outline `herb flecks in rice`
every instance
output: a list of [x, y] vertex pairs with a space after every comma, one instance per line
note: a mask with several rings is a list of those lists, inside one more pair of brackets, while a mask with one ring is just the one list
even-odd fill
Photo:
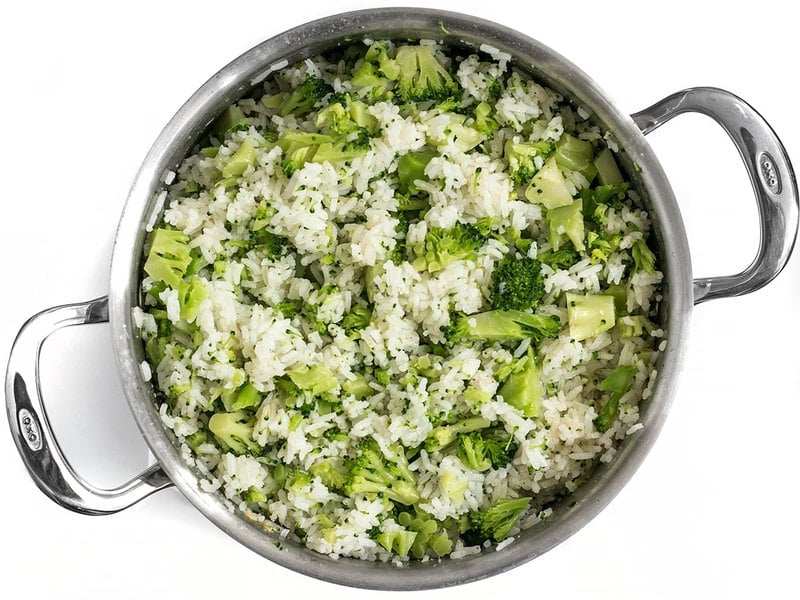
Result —
[[652, 391], [655, 357], [664, 332], [656, 324], [661, 274], [647, 242], [651, 222], [619, 169], [609, 138], [582, 107], [571, 107], [560, 95], [508, 66], [510, 57], [489, 47], [467, 57], [433, 44], [400, 46], [379, 42], [287, 68], [265, 83], [261, 92], [230, 107], [168, 184], [163, 217], [148, 239], [142, 283], [142, 306], [133, 314], [149, 357], [141, 372], [152, 375], [161, 399], [160, 414], [181, 442], [183, 457], [199, 471], [204, 491], [220, 493], [250, 518], [264, 520], [323, 554], [381, 560], [467, 556], [488, 542], [506, 545], [520, 529], [538, 522], [554, 498], [574, 490], [598, 461], [612, 460], [617, 441], [638, 430], [638, 401]]

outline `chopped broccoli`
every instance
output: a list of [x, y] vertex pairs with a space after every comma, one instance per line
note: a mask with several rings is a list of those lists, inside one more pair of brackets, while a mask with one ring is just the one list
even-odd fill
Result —
[[427, 165], [438, 153], [431, 150], [424, 150], [416, 152], [410, 152], [404, 155], [398, 160], [397, 171], [401, 192], [414, 195], [420, 192], [414, 181], [419, 180], [427, 181], [428, 179], [424, 172]]
[[315, 396], [337, 389], [340, 384], [330, 369], [326, 366], [321, 364], [315, 365], [297, 365], [286, 371], [290, 379], [300, 390], [304, 390], [309, 392]]
[[261, 454], [263, 449], [253, 439], [253, 428], [255, 424], [255, 417], [243, 410], [232, 412], [215, 413], [209, 420], [208, 427], [222, 447], [238, 455], [248, 454], [255, 455]]
[[230, 410], [235, 412], [245, 408], [251, 408], [256, 407], [261, 404], [262, 398], [261, 394], [251, 383], [247, 383], [237, 391], [236, 396], [231, 405]]
[[476, 226], [471, 224], [457, 223], [453, 228], [445, 229], [436, 227], [428, 229], [423, 242], [415, 245], [413, 249], [417, 257], [413, 264], [417, 270], [422, 271], [436, 272], [459, 260], [475, 260], [477, 256], [477, 250], [483, 246], [486, 238]]
[[358, 400], [367, 397], [374, 393], [366, 378], [361, 375], [356, 375], [355, 379], [351, 380], [346, 380], [342, 385], [343, 390], [348, 394], [353, 395]]
[[442, 101], [459, 93], [459, 87], [436, 56], [436, 47], [431, 45], [416, 45], [414, 46], [402, 46], [397, 49], [395, 60], [398, 69], [397, 82], [397, 90], [402, 101], [408, 103], [422, 102], [427, 100]]
[[313, 110], [316, 104], [322, 100], [325, 96], [332, 92], [332, 88], [320, 78], [307, 75], [305, 81], [294, 89], [282, 103], [279, 109], [279, 115], [284, 116], [292, 114], [299, 118], [305, 116]]
[[655, 256], [648, 246], [644, 239], [637, 239], [631, 247], [631, 254], [634, 261], [636, 271], [644, 271], [649, 274], [653, 274], [655, 270]]
[[492, 284], [492, 292], [491, 301], [493, 309], [510, 309], [523, 310], [535, 307], [544, 294], [544, 279], [541, 273], [541, 264], [538, 260], [525, 257], [517, 259], [514, 252], [509, 252], [496, 266], [491, 276]]
[[606, 146], [597, 156], [594, 160], [594, 165], [597, 171], [598, 180], [602, 186], [610, 186], [622, 184], [624, 180], [615, 161], [612, 151]]
[[372, 314], [369, 308], [365, 306], [356, 306], [343, 318], [341, 325], [347, 334], [350, 335], [357, 331], [366, 327], [370, 322]]
[[401, 447], [392, 447], [386, 456], [373, 438], [359, 443], [357, 448], [358, 456], [349, 463], [348, 477], [343, 489], [347, 495], [358, 494], [377, 494], [404, 505], [415, 505], [420, 499], [420, 495], [415, 486], [416, 482]]
[[484, 418], [475, 416], [467, 418], [453, 424], [441, 425], [434, 428], [428, 435], [425, 442], [425, 447], [428, 452], [433, 452], [442, 449], [454, 442], [459, 434], [480, 430], [490, 426], [492, 422]]
[[498, 391], [498, 395], [508, 404], [520, 410], [525, 417], [531, 418], [539, 416], [541, 408], [541, 401], [543, 393], [542, 384], [533, 351], [529, 346], [527, 355], [519, 360], [502, 386]]
[[600, 383], [599, 388], [603, 391], [612, 392], [612, 394], [600, 410], [593, 422], [597, 430], [602, 433], [606, 432], [611, 426], [618, 413], [620, 400], [627, 391], [637, 370], [635, 366], [623, 365], [619, 365], [606, 376]]
[[512, 180], [519, 185], [524, 185], [528, 183], [538, 170], [538, 168], [535, 163], [535, 158], [539, 156], [542, 161], [546, 160], [553, 151], [553, 143], [545, 140], [533, 142], [514, 142], [510, 140], [505, 143], [504, 153], [505, 158], [509, 165], [509, 173]]
[[600, 262], [607, 262], [612, 253], [617, 250], [622, 239], [621, 234], [616, 234], [612, 235], [604, 232], [590, 231], [586, 233], [586, 245], [591, 255], [591, 259], [593, 263]]
[[542, 204], [549, 210], [572, 203], [572, 195], [564, 177], [556, 162], [555, 157], [551, 157], [545, 163], [533, 176], [525, 192], [525, 196], [529, 201]]
[[151, 246], [143, 269], [154, 281], [163, 282], [174, 289], [178, 288], [192, 260], [188, 243], [189, 239], [187, 235], [180, 231], [158, 228], [153, 231], [151, 238]]
[[492, 540], [499, 542], [505, 539], [527, 509], [530, 503], [530, 498], [519, 498], [515, 499], [501, 499], [488, 509], [481, 511], [472, 511], [468, 513], [468, 519], [471, 528], [463, 536], [468, 543], [477, 545], [487, 540]]
[[198, 429], [197, 431], [185, 437], [187, 443], [192, 449], [196, 453], [198, 452], [198, 448], [203, 444], [207, 442], [208, 436], [206, 429]]
[[222, 174], [223, 178], [227, 178], [236, 177], [242, 175], [246, 169], [254, 163], [256, 158], [256, 153], [255, 149], [249, 140], [244, 140], [236, 151], [230, 156], [225, 164], [222, 168]]
[[365, 114], [373, 120], [366, 121], [373, 127], [367, 128], [356, 121], [353, 115], [353, 104], [346, 95], [344, 99], [330, 104], [318, 113], [316, 121], [316, 126], [323, 130], [327, 130], [330, 134], [335, 135], [346, 136], [355, 133], [360, 136], [366, 135], [368, 137], [378, 124], [377, 119], [367, 113]]
[[335, 459], [324, 459], [316, 462], [310, 468], [310, 473], [315, 476], [320, 478], [325, 486], [332, 490], [341, 490], [344, 486], [346, 482], [346, 475], [341, 466]]
[[491, 116], [492, 106], [486, 102], [480, 102], [475, 106], [473, 114], [474, 118], [474, 123], [473, 127], [488, 139], [492, 139], [495, 132], [499, 129], [499, 125], [495, 119]]
[[320, 145], [326, 143], [332, 144], [335, 140], [332, 136], [317, 133], [313, 133], [291, 130], [285, 130], [277, 140], [277, 144], [283, 152], [283, 159], [281, 163], [282, 168], [287, 177], [290, 177], [306, 163], [312, 160]]
[[449, 346], [456, 343], [463, 339], [475, 341], [508, 341], [528, 339], [538, 340], [544, 337], [557, 337], [561, 327], [560, 322], [557, 317], [539, 315], [516, 310], [495, 310], [471, 315], [459, 313], [453, 315], [449, 324], [442, 329]]
[[490, 99], [497, 101], [502, 96], [503, 88], [503, 82], [499, 79], [495, 79], [491, 81], [488, 87], [487, 87]]
[[581, 173], [586, 179], [590, 181], [595, 177], [597, 170], [593, 163], [594, 151], [592, 144], [589, 141], [581, 140], [569, 134], [563, 134], [560, 139], [556, 147], [555, 157], [556, 163], [560, 168]]
[[250, 486], [247, 490], [243, 495], [243, 499], [249, 504], [256, 504], [267, 501], [267, 497], [264, 493], [254, 486]]
[[410, 549], [410, 554], [417, 559], [421, 559], [431, 550], [435, 556], [443, 556], [450, 553], [452, 549], [452, 542], [442, 524], [434, 519], [427, 513], [415, 507], [414, 514], [405, 511], [398, 513], [397, 522], [408, 530], [418, 533]]
[[537, 258], [540, 262], [548, 265], [554, 270], [567, 269], [576, 263], [581, 259], [580, 255], [575, 249], [574, 245], [569, 241], [559, 246], [559, 250], [544, 252], [540, 253]]
[[383, 531], [376, 536], [375, 540], [388, 551], [394, 551], [398, 556], [406, 558], [417, 536], [417, 532], [407, 530], [398, 527], [387, 531]]
[[549, 225], [549, 234], [548, 238], [553, 250], [557, 251], [560, 247], [565, 236], [572, 242], [575, 248], [580, 251], [585, 250], [584, 236], [585, 234], [585, 227], [582, 210], [582, 203], [581, 199], [577, 199], [567, 205], [552, 209], [547, 211], [547, 217]]
[[576, 341], [581, 341], [598, 335], [614, 327], [616, 318], [615, 311], [615, 300], [613, 296], [593, 294], [580, 295], [567, 292], [566, 297], [570, 337]]
[[505, 467], [512, 459], [518, 448], [518, 444], [512, 435], [489, 430], [483, 430], [460, 434], [458, 438], [459, 442], [458, 456], [465, 465], [474, 470], [483, 471], [493, 468], [497, 469]]
[[399, 75], [399, 68], [396, 62], [389, 55], [389, 45], [383, 41], [376, 41], [369, 48], [364, 57], [363, 63], [354, 71], [351, 81], [354, 86], [368, 89], [374, 98], [380, 98], [388, 88], [391, 82], [397, 79]]
[[243, 126], [247, 126], [248, 123], [242, 110], [236, 105], [231, 105], [223, 112], [211, 126], [212, 131], [220, 140], [224, 137], [226, 133], [237, 130]]
[[643, 335], [645, 331], [650, 331], [655, 328], [653, 323], [643, 315], [637, 315], [633, 316], [622, 316], [617, 319], [617, 325], [620, 335], [620, 337], [625, 338], [637, 337]]

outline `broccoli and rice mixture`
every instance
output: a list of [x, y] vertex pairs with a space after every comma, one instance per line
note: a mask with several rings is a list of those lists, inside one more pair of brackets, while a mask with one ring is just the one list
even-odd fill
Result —
[[485, 45], [471, 54], [430, 43], [368, 41], [279, 71], [249, 97], [229, 107], [161, 191], [162, 220], [153, 223], [145, 248], [140, 307], [133, 312], [147, 351], [142, 373], [155, 382], [164, 424], [175, 432], [185, 460], [199, 472], [203, 491], [222, 493], [230, 508], [325, 555], [400, 562], [464, 556], [496, 544], [500, 549], [522, 531], [548, 516], [553, 501], [575, 490], [593, 467], [614, 457], [616, 442], [638, 430], [638, 402], [650, 394], [655, 379], [654, 360], [665, 342], [656, 321], [661, 275], [648, 242], [650, 219], [617, 163], [615, 142], [585, 110], [510, 66], [509, 56]]

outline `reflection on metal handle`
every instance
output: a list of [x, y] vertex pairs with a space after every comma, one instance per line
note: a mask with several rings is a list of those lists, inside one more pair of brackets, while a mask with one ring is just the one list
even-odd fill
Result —
[[702, 87], [688, 89], [674, 94], [631, 116], [643, 133], [647, 134], [676, 116], [688, 112], [697, 112], [711, 117], [727, 132], [739, 151], [753, 186], [760, 216], [760, 241], [756, 257], [745, 270], [735, 275], [696, 279], [694, 283], [694, 304], [710, 299], [742, 295], [755, 291], [768, 283], [780, 273], [791, 255], [798, 229], [798, 190], [792, 166], [782, 143], [766, 121], [748, 104], [736, 96], [722, 89]]
[[85, 481], [75, 472], [63, 454], [55, 438], [42, 402], [39, 373], [39, 362], [42, 344], [49, 335], [60, 328], [73, 325], [108, 322], [108, 303], [107, 296], [87, 302], [50, 308], [34, 316], [23, 325], [12, 348], [6, 376], [6, 397], [7, 413], [13, 437], [25, 464], [38, 487], [49, 497], [60, 505], [80, 513], [97, 515], [114, 513], [130, 506], [154, 492], [171, 485], [170, 481], [158, 465], [152, 466], [118, 488], [108, 490], [96, 488]]

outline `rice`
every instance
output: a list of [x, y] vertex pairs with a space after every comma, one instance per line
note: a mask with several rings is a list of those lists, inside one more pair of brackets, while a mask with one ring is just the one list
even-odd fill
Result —
[[[148, 229], [140, 304], [132, 313], [148, 355], [140, 370], [157, 390], [161, 420], [176, 436], [183, 458], [197, 470], [203, 492], [221, 495], [232, 509], [322, 554], [392, 562], [457, 558], [505, 547], [551, 514], [554, 500], [577, 489], [598, 463], [613, 460], [618, 442], [642, 429], [637, 404], [653, 392], [657, 354], [666, 347], [667, 333], [656, 324], [662, 276], [647, 245], [651, 222], [634, 190], [620, 180], [598, 186], [594, 160], [605, 152], [613, 165], [616, 143], [580, 105], [564, 120], [565, 98], [510, 66], [510, 56], [486, 44], [473, 54], [450, 53], [430, 40], [420, 47], [367, 41], [362, 52], [275, 65], [258, 78], [259, 90], [227, 111], [175, 172], [167, 172]], [[391, 71], [404, 52], [438, 64], [443, 88], [433, 98], [408, 100], [403, 73]], [[566, 199], [552, 205], [535, 191], [549, 168]], [[518, 333], [489, 337], [474, 332], [501, 313]], [[536, 278], [510, 292], [503, 273], [534, 269]], [[485, 532], [481, 514], [507, 508], [502, 527]], [[577, 305], [585, 302], [588, 315], [604, 315], [582, 333]], [[597, 176], [614, 179], [614, 169]]]

